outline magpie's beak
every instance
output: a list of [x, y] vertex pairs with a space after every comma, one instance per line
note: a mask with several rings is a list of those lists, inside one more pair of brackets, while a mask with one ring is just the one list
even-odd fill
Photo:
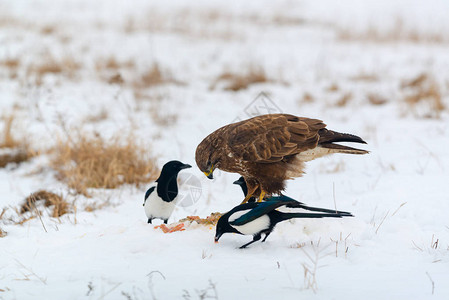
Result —
[[237, 180], [233, 182], [233, 184], [240, 185], [241, 181], [240, 183], [240, 180]]
[[219, 236], [215, 236], [214, 242], [217, 244], [221, 236], [222, 235], [217, 235]]
[[183, 169], [191, 168], [192, 166], [188, 164], [184, 164], [180, 167], [181, 171]]

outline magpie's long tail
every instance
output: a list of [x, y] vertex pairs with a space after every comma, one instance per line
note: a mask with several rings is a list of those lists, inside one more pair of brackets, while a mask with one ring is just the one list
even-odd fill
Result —
[[354, 216], [352, 214], [348, 214], [328, 213], [282, 213], [281, 218], [282, 220], [286, 220], [294, 218], [329, 218], [327, 217], [333, 218], [352, 217]]
[[321, 212], [326, 213], [335, 214], [343, 216], [353, 216], [350, 212], [340, 211], [336, 210], [319, 208], [306, 206], [307, 205], [299, 205], [298, 208], [301, 208], [305, 210]]
[[350, 212], [340, 211], [336, 210], [312, 207], [305, 205], [301, 202], [294, 200], [294, 199], [284, 195], [279, 195], [281, 196], [274, 196], [268, 199], [271, 200], [278, 201], [282, 201], [286, 203], [286, 207], [293, 208], [299, 208], [310, 211], [322, 212], [324, 213], [337, 214], [343, 216], [353, 216]]

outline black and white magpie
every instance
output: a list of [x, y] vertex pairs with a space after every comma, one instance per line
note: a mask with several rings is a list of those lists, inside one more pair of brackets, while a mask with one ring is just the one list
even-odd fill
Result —
[[183, 163], [179, 161], [174, 160], [166, 163], [163, 167], [159, 177], [146, 192], [143, 205], [148, 219], [148, 223], [152, 223], [152, 220], [156, 218], [162, 219], [166, 224], [175, 207], [178, 193], [177, 176], [180, 171], [187, 168], [191, 168], [191, 165]]
[[[238, 180], [234, 181], [233, 184], [239, 185], [241, 188], [243, 193], [246, 198], [248, 191], [248, 189], [245, 181], [242, 175]], [[249, 198], [247, 202], [255, 202], [256, 200], [257, 199], [253, 196]]]
[[[215, 242], [217, 243], [221, 236], [225, 233], [236, 233], [244, 235], [253, 235], [253, 240], [239, 248], [244, 248], [253, 243], [261, 239], [263, 233], [265, 236], [262, 242], [267, 239], [277, 223], [294, 218], [323, 218], [330, 217], [334, 218], [349, 217], [354, 216], [348, 212], [324, 209], [306, 206], [302, 203], [283, 195], [280, 196], [272, 197], [264, 202], [255, 202], [242, 204], [235, 207], [230, 211], [224, 214], [218, 221], [216, 228]], [[298, 208], [311, 211], [320, 212], [318, 213], [304, 213], [296, 212], [286, 213], [276, 210], [281, 207]]]

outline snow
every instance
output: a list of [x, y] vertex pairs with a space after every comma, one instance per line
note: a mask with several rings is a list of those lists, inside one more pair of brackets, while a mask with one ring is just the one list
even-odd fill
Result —
[[[309, 205], [353, 212], [354, 218], [290, 221], [279, 224], [265, 243], [256, 242], [247, 249], [236, 249], [251, 240], [250, 236], [226, 234], [214, 245], [214, 228], [191, 224], [185, 231], [166, 234], [147, 223], [142, 203], [147, 187], [123, 186], [114, 190], [96, 190], [92, 199], [76, 197], [78, 211], [55, 219], [44, 215], [42, 221], [34, 219], [17, 226], [7, 220], [29, 194], [43, 187], [68, 196], [68, 189], [47, 166], [49, 157], [44, 153], [25, 163], [0, 169], [0, 208], [8, 208], [0, 224], [7, 236], [0, 239], [0, 299], [182, 299], [201, 299], [203, 291], [219, 299], [266, 298], [297, 299], [449, 299], [449, 218], [449, 175], [449, 54], [449, 9], [447, 1], [276, 1], [246, 1], [239, 3], [219, 1], [79, 1], [17, 0], [0, 3], [0, 107], [2, 115], [16, 114], [16, 130], [34, 146], [43, 147], [56, 143], [62, 120], [68, 130], [75, 130], [78, 125], [107, 137], [115, 133], [132, 134], [154, 154], [160, 167], [174, 158], [194, 167], [183, 172], [197, 176], [202, 188], [201, 196], [193, 205], [177, 206], [169, 223], [194, 214], [204, 217], [213, 212], [227, 212], [242, 200], [241, 188], [231, 183], [240, 176], [216, 171], [211, 182], [196, 168], [194, 157], [196, 146], [210, 132], [235, 120], [247, 118], [250, 111], [268, 112], [260, 99], [274, 102], [276, 110], [295, 115], [322, 119], [330, 129], [359, 135], [368, 142], [369, 155], [335, 155], [308, 162], [305, 176], [288, 182], [286, 194]], [[414, 109], [402, 100], [407, 91], [401, 85], [423, 73], [428, 74], [438, 87], [445, 109], [436, 114], [429, 103], [419, 103]], [[269, 80], [235, 92], [224, 90], [225, 82], [213, 83], [224, 72], [243, 74], [252, 67], [263, 68]], [[37, 85], [31, 66], [45, 62], [49, 55], [58, 61], [70, 58], [81, 66], [78, 70], [46, 74]], [[138, 90], [143, 96], [138, 97], [134, 84], [155, 62], [173, 82]], [[96, 67], [110, 57], [123, 65], [130, 61], [135, 67], [122, 67], [120, 72], [126, 84], [110, 84], [106, 81], [117, 71]], [[312, 269], [315, 262], [318, 267], [313, 288], [307, 282], [304, 265]], [[367, 100], [370, 93], [387, 99], [384, 105], [373, 105]], [[83, 207], [92, 202], [110, 204], [92, 212], [84, 211]], [[107, 111], [107, 118], [93, 123], [85, 120], [102, 112]], [[19, 59], [17, 70], [8, 69], [4, 63], [7, 59]], [[155, 120], [154, 114], [174, 121], [164, 124]], [[345, 94], [351, 94], [347, 104], [337, 104]], [[312, 101], [304, 101], [304, 93], [312, 95]], [[265, 91], [270, 100], [256, 96]]]

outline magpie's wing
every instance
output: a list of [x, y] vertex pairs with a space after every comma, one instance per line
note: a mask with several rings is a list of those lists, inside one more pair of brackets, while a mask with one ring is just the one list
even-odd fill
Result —
[[[286, 206], [290, 204], [294, 205], [294, 203], [290, 201], [285, 200], [281, 201], [277, 201], [269, 200], [264, 202], [256, 203], [257, 205], [248, 212], [244, 214], [236, 219], [228, 223], [231, 225], [240, 226], [241, 226], [258, 218], [272, 211], [281, 206]], [[292, 201], [296, 202], [295, 200]]]
[[146, 191], [146, 192], [144, 200], [144, 205], [146, 201], [150, 195], [155, 189], [156, 187], [154, 186], [150, 188]]
[[267, 199], [269, 200], [266, 201], [279, 201], [285, 203], [286, 206], [289, 207], [299, 207], [304, 206], [304, 203], [298, 201], [285, 195], [281, 195], [277, 196], [273, 196]]

